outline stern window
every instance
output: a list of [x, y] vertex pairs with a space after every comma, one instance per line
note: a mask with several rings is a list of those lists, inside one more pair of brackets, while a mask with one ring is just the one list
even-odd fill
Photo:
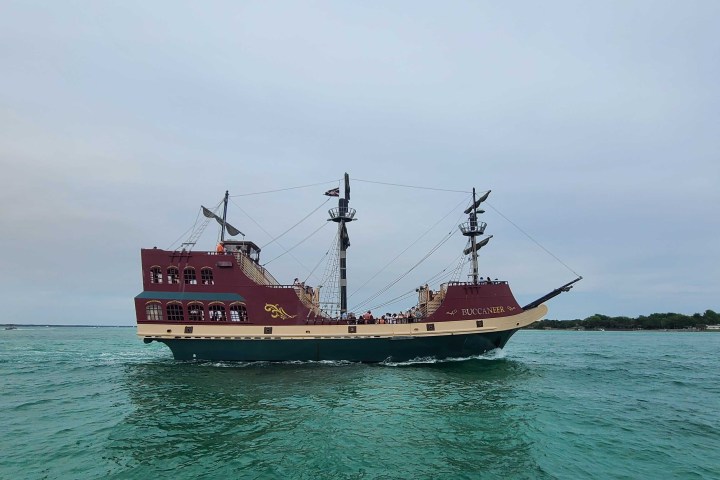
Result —
[[239, 304], [234, 304], [230, 306], [230, 317], [231, 321], [236, 322], [247, 322], [247, 313], [245, 305]]
[[167, 271], [168, 281], [169, 284], [178, 284], [179, 282], [179, 272], [178, 268], [174, 267], [169, 267]]
[[202, 304], [198, 303], [192, 303], [187, 306], [188, 309], [189, 321], [204, 321], [204, 308]]
[[163, 283], [162, 275], [162, 271], [160, 267], [156, 266], [155, 266], [151, 268], [150, 273], [150, 280], [152, 284], [159, 284]]
[[225, 310], [225, 306], [221, 304], [214, 304], [209, 306], [209, 313], [211, 321], [226, 321]]
[[192, 267], [186, 267], [184, 270], [184, 283], [187, 284], [197, 285], [196, 273], [194, 268]]
[[146, 304], [146, 321], [163, 321], [163, 314], [161, 305], [156, 302]]
[[167, 311], [168, 321], [182, 322], [184, 320], [183, 313], [183, 309], [181, 304], [176, 303], [172, 303], [167, 305]]
[[214, 285], [213, 271], [209, 268], [204, 268], [202, 269], [201, 270], [201, 280], [203, 285]]

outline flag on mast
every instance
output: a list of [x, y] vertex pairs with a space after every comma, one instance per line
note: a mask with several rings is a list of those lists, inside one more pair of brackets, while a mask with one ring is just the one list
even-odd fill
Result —
[[339, 197], [340, 193], [340, 191], [339, 187], [336, 187], [336, 188], [329, 190], [324, 193], [324, 195], [334, 197]]

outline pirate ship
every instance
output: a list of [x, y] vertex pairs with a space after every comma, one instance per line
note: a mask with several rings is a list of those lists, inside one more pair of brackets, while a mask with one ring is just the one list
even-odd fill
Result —
[[[138, 336], [146, 343], [157, 341], [167, 345], [177, 360], [248, 361], [307, 361], [340, 360], [356, 362], [397, 362], [430, 358], [438, 359], [471, 357], [503, 347], [516, 331], [542, 318], [548, 312], [544, 302], [571, 288], [580, 277], [521, 307], [506, 281], [483, 279], [478, 271], [478, 252], [492, 237], [485, 235], [486, 223], [479, 221], [480, 205], [489, 197], [489, 191], [478, 197], [473, 189], [472, 203], [464, 212], [468, 220], [458, 226], [467, 241], [463, 252], [472, 268], [467, 281], [448, 281], [433, 289], [426, 284], [417, 288], [415, 304], [403, 314], [374, 318], [368, 313], [357, 315], [348, 311], [347, 253], [349, 244], [348, 225], [355, 220], [356, 210], [350, 207], [350, 178], [345, 174], [343, 196], [339, 187], [325, 194], [338, 197], [338, 206], [329, 210], [329, 221], [336, 224], [337, 270], [334, 275], [337, 287], [337, 302], [322, 302], [318, 287], [312, 288], [299, 282], [281, 283], [260, 263], [261, 249], [227, 221], [228, 191], [222, 204], [222, 216], [202, 206], [206, 221], [216, 220], [221, 227], [220, 244], [212, 251], [193, 250], [197, 239], [192, 237], [180, 249], [168, 250], [154, 248], [141, 250], [143, 291], [135, 297]], [[230, 236], [242, 235], [243, 241], [225, 237]]]

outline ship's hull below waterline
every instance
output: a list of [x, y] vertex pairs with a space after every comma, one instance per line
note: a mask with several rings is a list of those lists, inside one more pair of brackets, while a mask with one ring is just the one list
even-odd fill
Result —
[[503, 348], [509, 339], [517, 330], [494, 332], [415, 337], [365, 338], [339, 339], [305, 339], [301, 340], [285, 339], [252, 340], [234, 339], [157, 339], [169, 346], [176, 360], [239, 361], [266, 361], [273, 362], [296, 361], [402, 362], [416, 359], [433, 358], [438, 360], [450, 358], [463, 358], [479, 355], [498, 348]]

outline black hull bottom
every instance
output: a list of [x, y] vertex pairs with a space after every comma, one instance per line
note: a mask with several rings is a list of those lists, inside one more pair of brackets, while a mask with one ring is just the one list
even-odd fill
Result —
[[400, 362], [429, 357], [437, 359], [460, 358], [479, 355], [494, 349], [503, 347], [516, 330], [471, 334], [415, 337], [294, 340], [244, 340], [224, 339], [220, 340], [202, 339], [158, 339], [169, 346], [176, 360], [243, 361], [268, 361], [272, 362], [293, 361], [326, 361], [377, 362], [387, 361]]

